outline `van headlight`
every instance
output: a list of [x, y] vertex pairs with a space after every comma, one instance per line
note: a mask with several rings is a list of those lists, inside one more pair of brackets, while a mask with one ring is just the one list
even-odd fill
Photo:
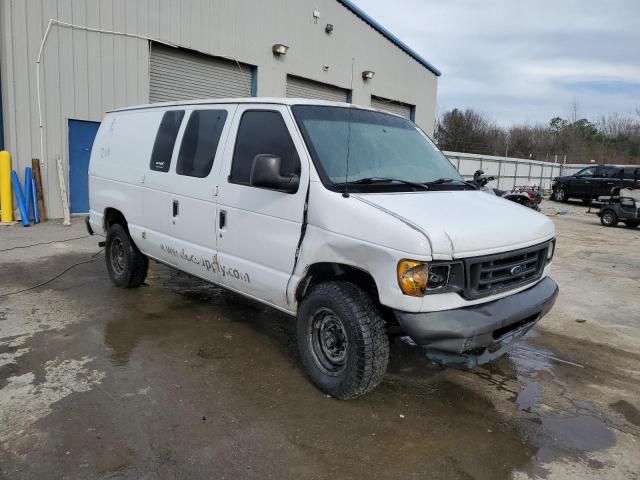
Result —
[[461, 262], [426, 262], [406, 259], [400, 261], [397, 266], [397, 277], [399, 286], [404, 295], [419, 297], [432, 293], [441, 293], [462, 290], [464, 285], [464, 274]]

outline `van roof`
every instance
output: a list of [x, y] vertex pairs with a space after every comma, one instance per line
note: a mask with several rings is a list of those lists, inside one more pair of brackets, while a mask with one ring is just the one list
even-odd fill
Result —
[[379, 111], [377, 109], [365, 106], [355, 105], [350, 103], [327, 101], [314, 99], [294, 98], [268, 97], [249, 97], [245, 98], [229, 98], [188, 100], [169, 102], [165, 102], [125, 107], [109, 111], [112, 112], [117, 112], [144, 109], [159, 108], [164, 108], [182, 106], [192, 106], [214, 104], [268, 104], [291, 105], [312, 105], [331, 106], [348, 107], [374, 111]]

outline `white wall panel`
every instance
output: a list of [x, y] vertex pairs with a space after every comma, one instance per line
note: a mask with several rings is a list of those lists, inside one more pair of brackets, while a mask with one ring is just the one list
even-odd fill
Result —
[[557, 176], [570, 175], [588, 165], [563, 165], [542, 161], [514, 158], [510, 158], [454, 152], [444, 152], [450, 161], [466, 179], [471, 179], [475, 171], [480, 168], [488, 175], [496, 176], [496, 181], [490, 183], [491, 186], [506, 190], [515, 186], [528, 185], [540, 186], [546, 190], [551, 188], [552, 179]]

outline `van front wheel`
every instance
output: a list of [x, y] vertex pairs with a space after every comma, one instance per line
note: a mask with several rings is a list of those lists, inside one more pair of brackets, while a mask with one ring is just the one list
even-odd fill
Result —
[[140, 286], [144, 281], [146, 277], [148, 269], [148, 259], [145, 255], [141, 253], [130, 238], [126, 230], [119, 224], [113, 224], [109, 229], [107, 233], [105, 249], [105, 255], [108, 273], [114, 285], [120, 288], [134, 288]]
[[389, 356], [389, 344], [385, 323], [374, 300], [365, 292], [354, 284], [343, 281], [330, 281], [316, 286], [302, 301], [299, 308], [297, 322], [297, 340], [303, 365], [312, 382], [322, 391], [338, 399], [353, 399], [374, 389], [382, 380], [386, 372]]

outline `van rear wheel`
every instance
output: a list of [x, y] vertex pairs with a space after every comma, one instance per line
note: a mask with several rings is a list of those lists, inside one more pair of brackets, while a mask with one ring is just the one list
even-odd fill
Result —
[[105, 256], [108, 273], [114, 285], [120, 288], [134, 288], [140, 286], [144, 281], [146, 277], [148, 269], [148, 258], [139, 251], [122, 225], [118, 224], [110, 225], [107, 233], [105, 249]]
[[316, 286], [301, 302], [298, 313], [297, 326], [297, 340], [302, 361], [306, 371], [312, 382], [322, 391], [338, 399], [353, 399], [374, 389], [382, 380], [386, 372], [389, 356], [389, 343], [385, 323], [374, 300], [364, 291], [352, 283], [343, 281], [330, 281]]

